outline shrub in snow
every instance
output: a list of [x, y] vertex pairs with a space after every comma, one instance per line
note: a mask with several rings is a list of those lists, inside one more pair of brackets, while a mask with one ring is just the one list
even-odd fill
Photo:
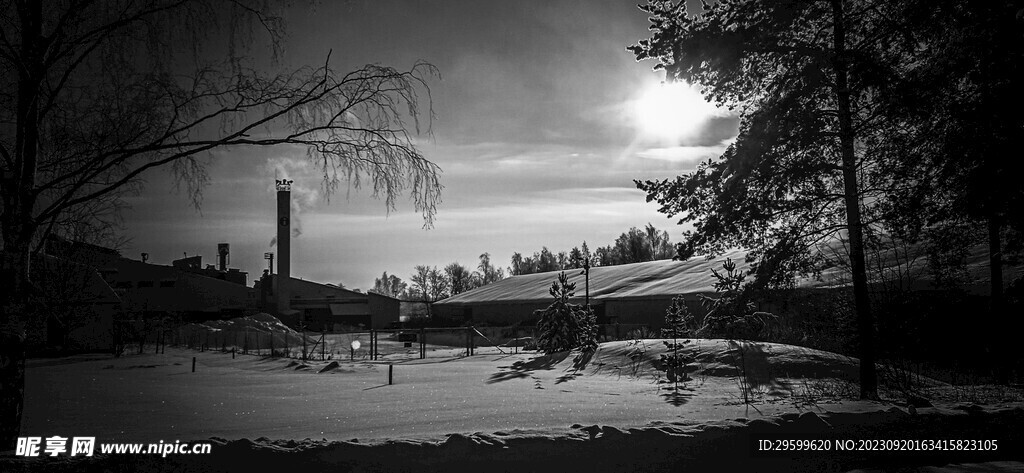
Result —
[[543, 352], [548, 353], [571, 350], [575, 348], [585, 348], [584, 351], [596, 349], [596, 324], [592, 312], [585, 310], [578, 304], [568, 302], [574, 295], [575, 283], [570, 283], [566, 275], [563, 271], [548, 291], [555, 300], [546, 308], [535, 312], [539, 317], [538, 326], [537, 349]]
[[717, 280], [714, 284], [718, 297], [700, 295], [702, 304], [708, 311], [703, 320], [702, 326], [696, 331], [697, 335], [707, 338], [750, 339], [759, 339], [766, 336], [771, 324], [777, 320], [776, 315], [766, 312], [756, 311], [756, 306], [744, 296], [744, 283], [745, 275], [736, 270], [736, 264], [730, 259], [726, 259], [723, 265], [725, 274], [712, 269], [713, 276]]

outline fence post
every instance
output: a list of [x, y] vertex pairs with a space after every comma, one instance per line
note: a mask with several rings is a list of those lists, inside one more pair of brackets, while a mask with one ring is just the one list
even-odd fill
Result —
[[424, 327], [421, 327], [419, 335], [420, 349], [420, 359], [426, 359], [426, 332]]
[[391, 385], [393, 384], [393, 365], [389, 363], [388, 380], [388, 384]]
[[326, 361], [326, 353], [325, 349], [326, 341], [326, 330], [322, 328], [321, 347], [321, 355], [322, 361]]
[[274, 350], [274, 333], [272, 329], [270, 332], [270, 341], [269, 345], [270, 349], [270, 355], [269, 355], [272, 359], [275, 355]]

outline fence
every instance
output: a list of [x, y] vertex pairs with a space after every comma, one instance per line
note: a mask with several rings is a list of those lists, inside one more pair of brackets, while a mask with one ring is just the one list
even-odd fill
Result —
[[[501, 355], [533, 350], [537, 332], [534, 326], [486, 327], [471, 326], [436, 328], [368, 330], [344, 332], [323, 332], [267, 331], [259, 330], [229, 331], [211, 330], [200, 325], [188, 325], [150, 334], [146, 344], [154, 343], [158, 352], [167, 344], [203, 351], [220, 351], [226, 353], [322, 360], [377, 361], [392, 361], [434, 358], [453, 358], [488, 354]], [[625, 339], [658, 337], [644, 324], [601, 324], [597, 330], [601, 342]]]

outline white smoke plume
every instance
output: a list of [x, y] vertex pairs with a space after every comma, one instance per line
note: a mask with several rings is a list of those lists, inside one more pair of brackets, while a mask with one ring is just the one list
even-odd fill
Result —
[[[318, 184], [323, 180], [312, 173], [309, 163], [303, 158], [276, 157], [268, 159], [266, 166], [268, 173], [273, 173], [275, 179], [290, 179], [294, 181], [291, 188], [291, 216], [292, 238], [300, 237], [302, 233], [302, 216], [305, 211], [313, 208], [321, 196], [319, 189], [311, 184]], [[276, 246], [278, 237], [274, 236], [270, 242], [270, 247]], [[271, 181], [269, 188], [276, 193], [275, 181]]]

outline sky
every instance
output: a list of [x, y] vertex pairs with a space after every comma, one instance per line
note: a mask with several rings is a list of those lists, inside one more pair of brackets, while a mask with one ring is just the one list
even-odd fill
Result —
[[646, 15], [636, 7], [636, 0], [569, 1], [352, 1], [303, 5], [284, 12], [288, 27], [282, 68], [322, 65], [330, 51], [332, 68], [349, 71], [369, 62], [408, 70], [418, 59], [434, 64], [441, 76], [429, 82], [435, 116], [430, 133], [415, 137], [422, 154], [441, 168], [442, 193], [433, 228], [427, 229], [409, 199], [401, 198], [392, 212], [365, 189], [343, 188], [328, 197], [300, 148], [251, 148], [217, 152], [206, 162], [210, 181], [198, 211], [184, 192], [177, 191], [169, 170], [147, 175], [145, 191], [129, 200], [124, 223], [129, 242], [121, 254], [136, 260], [145, 251], [151, 263], [166, 264], [183, 256], [202, 255], [205, 263], [214, 264], [217, 243], [231, 244], [231, 264], [256, 278], [266, 266], [263, 256], [275, 235], [275, 177], [293, 178], [293, 223], [301, 233], [292, 238], [291, 276], [365, 290], [384, 272], [408, 279], [415, 265], [443, 266], [454, 261], [474, 269], [482, 252], [490, 253], [492, 262], [507, 268], [512, 252], [531, 254], [545, 246], [557, 253], [586, 241], [591, 248], [610, 244], [622, 231], [652, 223], [678, 241], [682, 229], [634, 186], [633, 180], [670, 178], [693, 169], [697, 162], [720, 155], [737, 133], [737, 118], [702, 101], [694, 89], [681, 85], [660, 85], [665, 76], [649, 61], [639, 62], [624, 48], [648, 36]]

